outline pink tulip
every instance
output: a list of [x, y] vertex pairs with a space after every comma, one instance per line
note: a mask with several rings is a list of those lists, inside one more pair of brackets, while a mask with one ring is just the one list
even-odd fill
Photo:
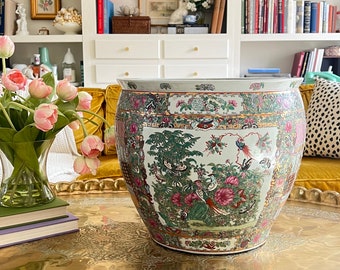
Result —
[[75, 98], [77, 97], [78, 93], [77, 88], [70, 83], [67, 79], [65, 79], [60, 81], [59, 81], [56, 88], [56, 93], [59, 98], [65, 101], [71, 101]]
[[89, 110], [91, 107], [92, 96], [88, 93], [85, 91], [81, 91], [78, 93], [79, 103], [77, 109], [85, 110]]
[[5, 35], [6, 36], [0, 36], [0, 58], [8, 58], [12, 56], [14, 52], [15, 48], [15, 46], [13, 42], [9, 37]]
[[15, 92], [16, 91], [24, 89], [27, 83], [27, 79], [22, 73], [22, 72], [16, 69], [12, 69], [14, 70], [10, 70], [7, 74], [2, 73], [2, 83], [7, 90]]
[[85, 137], [80, 147], [82, 154], [86, 157], [91, 158], [98, 157], [101, 152], [102, 152], [104, 148], [104, 144], [98, 136], [92, 135], [88, 135], [90, 136]]
[[33, 79], [29, 85], [29, 92], [32, 97], [40, 99], [41, 98], [45, 98], [49, 96], [52, 92], [52, 87], [45, 84], [43, 80], [41, 78], [39, 79]]
[[34, 113], [34, 120], [36, 128], [37, 128], [45, 132], [51, 130], [56, 122], [58, 117], [58, 108], [56, 105], [52, 104], [48, 104], [44, 103], [45, 104], [40, 104]]
[[73, 130], [78, 130], [80, 126], [80, 124], [79, 120], [76, 120], [71, 122], [67, 125]]
[[95, 175], [100, 164], [100, 160], [97, 158], [89, 158], [82, 156], [80, 156], [76, 158], [73, 165], [74, 171], [79, 174], [85, 174], [90, 173], [94, 175]]
[[105, 144], [109, 147], [115, 145], [115, 131], [113, 126], [111, 126], [111, 127], [105, 130], [104, 133], [104, 138]]

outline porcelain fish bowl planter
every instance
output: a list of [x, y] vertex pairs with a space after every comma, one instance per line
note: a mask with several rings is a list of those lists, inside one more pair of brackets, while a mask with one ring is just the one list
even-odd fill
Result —
[[275, 220], [288, 197], [293, 185], [300, 165], [305, 139], [305, 112], [298, 88], [301, 82], [301, 78], [259, 78], [239, 79], [166, 80], [118, 80], [123, 89], [120, 97], [116, 114], [116, 143], [118, 156], [127, 186], [136, 207], [153, 240], [161, 245], [175, 250], [199, 254], [232, 254], [254, 249], [264, 244]]

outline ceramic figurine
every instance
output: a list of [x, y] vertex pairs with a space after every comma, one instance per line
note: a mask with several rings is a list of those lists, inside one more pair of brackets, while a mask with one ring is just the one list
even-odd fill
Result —
[[27, 29], [26, 11], [26, 10], [22, 3], [17, 5], [16, 13], [19, 17], [16, 21], [18, 30], [16, 31], [16, 35], [29, 35], [29, 33]]
[[186, 7], [187, 5], [187, 0], [179, 0], [178, 3], [178, 9], [175, 10], [171, 15], [169, 20], [169, 24], [183, 24], [183, 19], [187, 14], [188, 16], [188, 11]]

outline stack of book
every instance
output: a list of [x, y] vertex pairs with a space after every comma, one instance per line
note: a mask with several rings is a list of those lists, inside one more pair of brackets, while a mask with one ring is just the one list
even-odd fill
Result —
[[0, 248], [45, 238], [78, 231], [78, 218], [67, 211], [67, 207], [69, 204], [65, 201], [57, 197], [55, 200], [48, 204], [25, 208], [14, 208], [0, 207]]
[[267, 68], [249, 68], [248, 71], [249, 72], [244, 75], [246, 77], [291, 77], [290, 73], [281, 73], [281, 72], [280, 68], [273, 68], [269, 67]]
[[307, 72], [320, 72], [323, 60], [324, 54], [324, 48], [315, 48], [311, 50], [302, 51], [295, 53], [292, 65], [291, 72], [292, 77], [304, 77]]

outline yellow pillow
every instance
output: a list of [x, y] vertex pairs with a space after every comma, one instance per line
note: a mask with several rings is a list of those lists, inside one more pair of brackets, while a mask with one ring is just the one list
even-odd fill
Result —
[[300, 92], [303, 102], [305, 111], [307, 112], [308, 106], [309, 105], [313, 90], [314, 86], [314, 84], [303, 84], [302, 86], [301, 84], [299, 88]]
[[[105, 89], [95, 88], [79, 88], [78, 92], [79, 91], [85, 91], [89, 93], [92, 97], [91, 108], [90, 110], [98, 115], [104, 117], [104, 109], [105, 93]], [[103, 128], [102, 130], [103, 122], [99, 118], [92, 115], [88, 113], [84, 113], [84, 120], [85, 126], [88, 132], [88, 135], [96, 135], [103, 140]], [[84, 138], [83, 129], [81, 127], [77, 130], [73, 131], [78, 152], [80, 152], [80, 145]]]

